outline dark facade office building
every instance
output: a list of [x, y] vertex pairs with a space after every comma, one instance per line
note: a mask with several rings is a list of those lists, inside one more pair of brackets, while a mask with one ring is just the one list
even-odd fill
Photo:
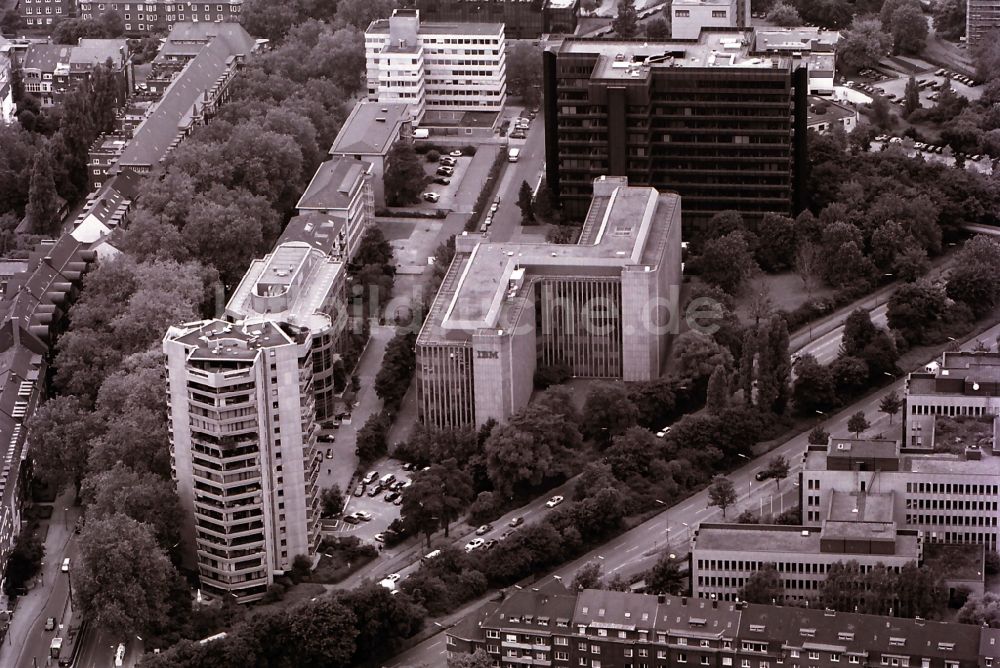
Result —
[[409, 0], [403, 4], [419, 9], [423, 20], [432, 22], [487, 23], [505, 23], [505, 36], [509, 39], [538, 39], [541, 35], [550, 33], [573, 34], [576, 29], [580, 0]]
[[790, 214], [802, 209], [801, 190], [806, 164], [806, 143], [808, 75], [805, 67], [795, 68], [790, 57], [754, 55], [749, 52], [750, 32], [735, 30], [702, 32], [700, 39], [657, 42], [569, 39], [544, 54], [546, 170], [548, 182], [560, 198], [569, 219], [582, 219], [588, 209], [593, 179], [602, 175], [627, 176], [630, 184], [651, 186], [663, 191], [676, 191], [683, 197], [685, 222], [702, 222], [721, 210], [735, 209], [752, 221], [767, 212]]

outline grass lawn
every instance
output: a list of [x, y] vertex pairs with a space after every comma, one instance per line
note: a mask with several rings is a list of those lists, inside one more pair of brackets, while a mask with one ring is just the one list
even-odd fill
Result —
[[307, 579], [310, 583], [331, 584], [341, 581], [351, 573], [357, 570], [375, 558], [378, 553], [366, 555], [356, 548], [341, 548], [335, 545], [324, 545], [322, 551], [319, 563]]
[[[773, 310], [777, 311], [781, 310], [791, 312], [807, 301], [807, 296], [801, 280], [797, 274], [789, 272], [781, 274], [763, 274], [759, 280], [763, 281], [770, 294]], [[737, 298], [736, 305], [736, 311], [742, 320], [750, 320], [749, 310], [750, 300], [749, 290]], [[813, 288], [812, 299], [814, 300], [826, 298], [834, 295], [836, 290], [823, 286]]]

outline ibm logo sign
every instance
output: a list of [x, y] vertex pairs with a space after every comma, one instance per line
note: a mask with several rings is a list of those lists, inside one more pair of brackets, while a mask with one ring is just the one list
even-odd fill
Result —
[[480, 350], [477, 353], [477, 359], [498, 359], [499, 355], [498, 351]]

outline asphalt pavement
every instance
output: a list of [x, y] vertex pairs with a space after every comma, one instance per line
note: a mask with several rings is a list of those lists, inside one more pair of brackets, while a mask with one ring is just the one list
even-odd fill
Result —
[[[494, 215], [488, 234], [490, 241], [499, 242], [511, 241], [520, 230], [521, 212], [517, 205], [518, 193], [522, 183], [527, 182], [534, 190], [543, 174], [545, 153], [543, 120], [540, 113], [532, 122], [525, 140], [510, 140], [510, 148], [519, 148], [521, 152], [518, 161], [514, 163], [508, 163], [500, 180], [497, 191], [501, 201], [498, 210]], [[514, 114], [505, 110], [505, 114]]]
[[[683, 555], [689, 551], [690, 542], [700, 522], [716, 522], [723, 519], [719, 509], [710, 505], [706, 488], [685, 500], [540, 579], [534, 586], [544, 583], [550, 576], [568, 582], [582, 565], [592, 561], [600, 562], [604, 578], [618, 573], [625, 577], [647, 570], [665, 553]], [[736, 504], [726, 512], [732, 517], [744, 509], [758, 509], [762, 503], [789, 505], [799, 503], [796, 483], [808, 442], [808, 430], [795, 436], [762, 457], [748, 461], [746, 465], [728, 474], [739, 494]], [[889, 416], [878, 411], [881, 399], [891, 390], [901, 394], [905, 391], [905, 378], [876, 393], [860, 400], [833, 414], [818, 416], [818, 423], [833, 434], [847, 432], [847, 421], [854, 412], [863, 411], [871, 424], [866, 434], [886, 433], [900, 424], [889, 425]], [[385, 663], [385, 668], [413, 668], [444, 665], [444, 635], [439, 633]], [[766, 461], [775, 455], [783, 455], [790, 463], [789, 477], [779, 485], [776, 481], [757, 482], [754, 475], [766, 465]], [[999, 323], [960, 347], [964, 350], [972, 350], [976, 340], [993, 340], [1000, 332]], [[442, 623], [450, 624], [457, 621], [451, 616]]]

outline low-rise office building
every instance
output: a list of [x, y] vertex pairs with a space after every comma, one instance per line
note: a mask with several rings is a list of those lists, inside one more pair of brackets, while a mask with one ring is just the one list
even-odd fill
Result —
[[910, 448], [929, 447], [930, 440], [926, 435], [931, 429], [936, 416], [960, 417], [1000, 416], [1000, 402], [996, 401], [1000, 394], [1000, 353], [980, 352], [945, 352], [940, 363], [934, 362], [923, 371], [911, 373], [908, 377], [906, 392], [906, 406], [905, 447]]
[[437, 112], [443, 117], [458, 121], [465, 112], [499, 112], [503, 107], [506, 97], [506, 43], [504, 23], [444, 23], [421, 21], [419, 10], [396, 9], [390, 18], [373, 21], [365, 33], [367, 85], [369, 100], [407, 104], [412, 118], [418, 123], [423, 122], [425, 111]]
[[792, 28], [772, 27], [756, 27], [753, 32], [753, 53], [762, 56], [780, 56], [790, 58], [794, 67], [808, 67], [809, 94], [829, 96], [834, 92], [836, 65], [836, 48], [840, 40], [840, 32], [814, 27], [801, 26]]
[[671, 40], [697, 40], [702, 30], [725, 29], [730, 28], [745, 29], [750, 27], [751, 9], [749, 0], [672, 0], [670, 7]]
[[722, 210], [738, 210], [745, 218], [758, 219], [768, 212], [787, 214], [801, 210], [806, 157], [808, 70], [784, 56], [758, 56], [750, 50], [751, 31], [702, 31], [697, 40], [655, 41], [591, 39], [568, 39], [544, 52], [544, 98], [547, 183], [559, 197], [565, 216], [579, 220], [586, 214], [591, 195], [590, 183], [597, 175], [627, 176], [631, 184], [675, 191], [684, 198], [685, 223], [703, 223]]
[[801, 526], [734, 524], [700, 524], [692, 542], [691, 557], [692, 594], [699, 597], [733, 601], [750, 577], [767, 564], [773, 564], [781, 575], [786, 600], [817, 598], [832, 565], [856, 560], [866, 571], [880, 563], [896, 574], [908, 563], [921, 561], [922, 540], [917, 531], [900, 529], [892, 519], [892, 495], [834, 492], [826, 514], [820, 523]]
[[188, 559], [196, 561], [202, 589], [214, 595], [232, 595], [242, 603], [261, 599], [276, 575], [289, 571], [296, 556], [314, 557], [320, 540], [319, 499], [316, 482], [322, 460], [316, 448], [310, 331], [289, 324], [267, 320], [234, 324], [219, 320], [204, 320], [170, 327], [162, 343], [166, 359], [172, 471], [184, 516], [182, 538]]
[[994, 419], [982, 423], [981, 418], [955, 418], [938, 416], [929, 435], [933, 438], [932, 447], [901, 448], [898, 441], [831, 437], [829, 446], [812, 446], [804, 455], [800, 486], [803, 519], [807, 522], [816, 522], [828, 514], [832, 497], [842, 493], [863, 493], [890, 494], [892, 499], [892, 519], [901, 527], [919, 532], [927, 542], [979, 543], [996, 550], [998, 538], [998, 504], [1000, 500], [1000, 452], [993, 450]]
[[446, 631], [449, 657], [482, 649], [502, 668], [534, 666], [605, 668], [668, 668], [691, 665], [712, 668], [768, 668], [773, 665], [791, 668], [831, 667], [842, 664], [904, 668], [991, 668], [1000, 656], [1000, 631], [970, 625], [738, 602], [593, 590], [570, 592], [560, 583], [550, 580], [538, 586], [512, 591], [502, 601], [490, 603]]
[[[354, 107], [335, 138], [329, 152], [331, 157], [347, 158], [366, 163], [371, 167], [371, 184], [374, 206], [386, 207], [384, 180], [389, 161], [389, 154], [397, 141], [411, 142], [413, 138], [413, 117], [408, 104], [372, 101], [360, 101]], [[307, 210], [322, 211], [322, 209], [303, 207], [300, 200], [299, 212], [303, 214]]]
[[335, 222], [339, 220], [340, 235], [336, 252], [338, 256], [346, 258], [353, 257], [367, 228], [374, 224], [374, 209], [375, 205], [372, 164], [353, 158], [337, 157], [320, 165], [296, 206], [299, 214], [317, 214]]
[[846, 133], [850, 133], [858, 126], [859, 114], [856, 108], [826, 98], [811, 96], [809, 100], [808, 123], [808, 129], [821, 133], [833, 132], [835, 128], [840, 128]]
[[538, 243], [492, 243], [479, 235], [456, 237], [456, 254], [417, 338], [417, 398], [420, 420], [439, 427], [481, 424], [492, 418], [501, 421], [525, 406], [532, 392], [534, 371], [540, 366], [567, 365], [575, 376], [643, 381], [658, 378], [665, 358], [669, 334], [677, 321], [680, 274], [680, 197], [650, 188], [629, 186], [627, 179], [604, 177], [595, 180], [593, 201], [577, 245]]

